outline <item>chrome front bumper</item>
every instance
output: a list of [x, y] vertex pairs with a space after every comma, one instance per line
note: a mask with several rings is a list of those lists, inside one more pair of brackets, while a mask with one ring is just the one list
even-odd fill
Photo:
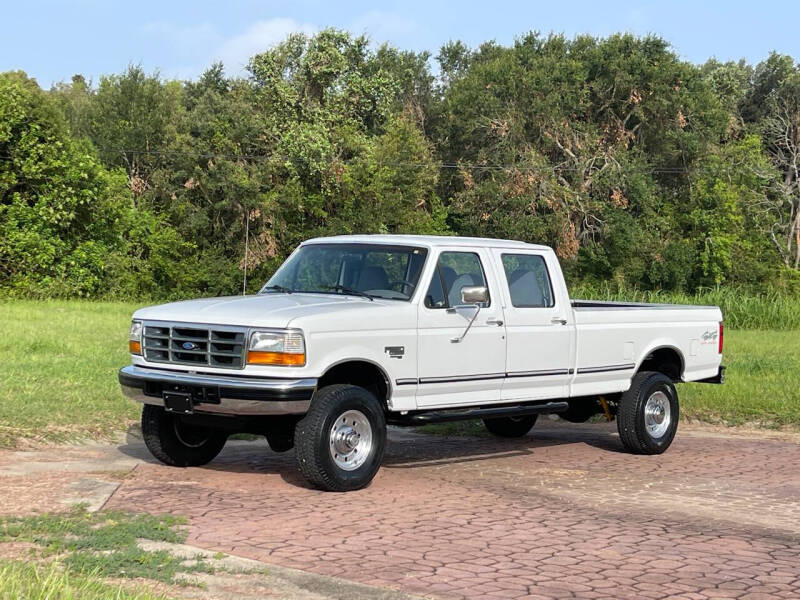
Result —
[[164, 406], [163, 392], [186, 392], [191, 394], [195, 412], [204, 414], [257, 415], [303, 414], [307, 412], [317, 385], [317, 378], [269, 378], [198, 374], [128, 365], [119, 371], [118, 377], [123, 393], [131, 399], [140, 403]]

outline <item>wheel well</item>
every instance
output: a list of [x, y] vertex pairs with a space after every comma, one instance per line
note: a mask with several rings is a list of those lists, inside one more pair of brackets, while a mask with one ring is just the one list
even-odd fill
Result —
[[662, 373], [668, 376], [675, 382], [680, 382], [683, 371], [683, 359], [680, 353], [676, 349], [667, 347], [663, 347], [650, 352], [640, 366], [638, 371], [653, 371]]
[[318, 382], [318, 389], [333, 384], [349, 384], [365, 388], [375, 395], [378, 400], [387, 408], [389, 397], [389, 385], [385, 373], [376, 365], [366, 361], [353, 360], [337, 364], [326, 371]]

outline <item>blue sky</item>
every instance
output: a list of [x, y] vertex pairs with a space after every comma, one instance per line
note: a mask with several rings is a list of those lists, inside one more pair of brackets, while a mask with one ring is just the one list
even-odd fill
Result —
[[226, 1], [140, 0], [134, 3], [97, 0], [3, 2], [0, 44], [0, 71], [21, 69], [37, 79], [44, 88], [80, 72], [96, 81], [99, 75], [120, 72], [130, 63], [140, 63], [149, 71], [157, 68], [167, 77], [191, 78], [197, 75], [215, 59], [223, 60], [230, 74], [238, 74], [250, 55], [279, 42], [290, 31], [310, 32], [330, 26], [367, 34], [376, 42], [387, 41], [402, 48], [436, 51], [445, 41], [458, 38], [473, 46], [490, 39], [506, 44], [525, 31], [560, 32], [570, 36], [581, 33], [605, 35], [622, 30], [644, 35], [652, 32], [669, 40], [681, 58], [702, 63], [709, 57], [757, 62], [774, 50], [800, 58], [800, 1], [763, 0], [759, 2], [683, 0], [658, 2], [584, 1], [448, 2], [409, 0], [393, 2], [354, 2], [230, 0]]

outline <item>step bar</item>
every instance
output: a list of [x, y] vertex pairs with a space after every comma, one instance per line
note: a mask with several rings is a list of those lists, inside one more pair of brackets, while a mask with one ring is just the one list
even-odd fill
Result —
[[533, 404], [508, 406], [497, 406], [485, 408], [476, 408], [465, 410], [449, 410], [417, 411], [403, 415], [391, 415], [387, 421], [393, 425], [416, 426], [428, 424], [478, 419], [505, 417], [514, 417], [543, 414], [555, 414], [567, 411], [570, 405], [565, 400]]

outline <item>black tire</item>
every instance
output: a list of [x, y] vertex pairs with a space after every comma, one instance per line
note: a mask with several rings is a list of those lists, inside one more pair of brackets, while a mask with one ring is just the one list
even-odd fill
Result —
[[[617, 416], [618, 430], [622, 442], [626, 449], [633, 453], [650, 455], [663, 453], [671, 444], [677, 431], [679, 416], [679, 405], [677, 392], [671, 379], [662, 373], [645, 371], [635, 374], [630, 389], [622, 394], [619, 404]], [[654, 434], [647, 425], [646, 407], [650, 398], [658, 399], [666, 412], [661, 422], [668, 417], [668, 423], [663, 432], [659, 431]], [[649, 421], [654, 427], [661, 424], [651, 420]], [[664, 396], [658, 397], [659, 392]]]
[[[298, 467], [306, 479], [315, 487], [328, 491], [349, 491], [364, 488], [370, 483], [380, 467], [386, 444], [386, 423], [383, 408], [374, 395], [365, 389], [353, 385], [335, 384], [320, 389], [315, 394], [308, 412], [295, 428], [294, 439]], [[349, 411], [360, 412], [370, 429], [371, 441], [368, 450], [356, 456], [350, 448], [338, 455], [333, 434], [334, 427], [340, 427], [339, 420]], [[348, 470], [337, 465], [334, 455], [340, 462], [353, 455], [353, 460], [362, 461], [358, 467]], [[360, 443], [360, 435], [355, 442]]]
[[568, 401], [569, 406], [567, 411], [557, 414], [560, 418], [571, 423], [584, 423], [596, 414], [600, 413], [598, 402], [592, 399], [581, 398]]
[[271, 431], [265, 435], [267, 441], [271, 449], [277, 453], [282, 453], [291, 450], [294, 446], [294, 431], [292, 430]]
[[184, 467], [205, 465], [214, 459], [221, 451], [227, 440], [227, 434], [212, 429], [189, 425], [182, 422], [179, 416], [165, 411], [163, 407], [144, 404], [141, 423], [144, 442], [153, 456], [161, 462], [170, 466]]
[[526, 415], [517, 417], [502, 417], [487, 419], [483, 419], [484, 424], [488, 431], [494, 435], [507, 438], [513, 438], [525, 436], [532, 428], [535, 424], [537, 419], [537, 415]]

